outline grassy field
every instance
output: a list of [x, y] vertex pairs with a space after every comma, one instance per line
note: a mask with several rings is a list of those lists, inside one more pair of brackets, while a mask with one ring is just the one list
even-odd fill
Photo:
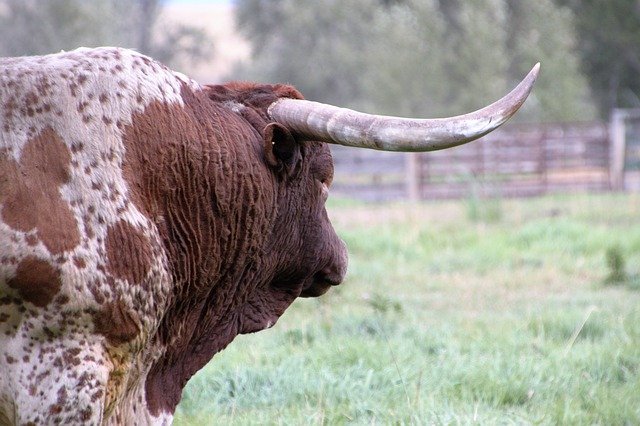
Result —
[[640, 195], [605, 194], [518, 200], [472, 200], [414, 205], [370, 205], [334, 199], [328, 207], [335, 226], [350, 248], [350, 266], [346, 282], [321, 299], [297, 300], [272, 330], [239, 337], [189, 382], [175, 418], [176, 425], [237, 424], [485, 424], [640, 424]]

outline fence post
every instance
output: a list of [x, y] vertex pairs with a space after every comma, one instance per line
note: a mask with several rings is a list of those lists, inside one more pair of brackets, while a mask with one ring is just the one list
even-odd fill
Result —
[[[542, 187], [540, 193], [542, 195], [549, 193], [549, 173], [548, 169], [549, 167], [547, 159], [548, 149], [548, 133], [545, 128], [539, 135], [540, 141], [536, 144], [539, 148], [539, 165], [541, 173], [542, 183]], [[563, 133], [564, 135], [564, 128]]]
[[625, 111], [618, 109], [614, 109], [611, 114], [609, 126], [610, 152], [610, 185], [612, 190], [620, 190], [624, 189], [624, 174], [625, 152]]
[[406, 168], [407, 172], [406, 177], [406, 187], [409, 200], [413, 202], [421, 201], [422, 176], [421, 169], [421, 162], [420, 153], [408, 153], [406, 156]]

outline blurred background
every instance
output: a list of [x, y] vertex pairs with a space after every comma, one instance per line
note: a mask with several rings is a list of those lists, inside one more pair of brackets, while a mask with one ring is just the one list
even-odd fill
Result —
[[456, 198], [463, 196], [529, 196], [556, 192], [640, 190], [640, 2], [636, 0], [541, 0], [533, 2], [518, 0], [327, 0], [319, 1], [305, 0], [0, 0], [0, 56], [44, 54], [84, 46], [115, 45], [137, 49], [205, 84], [237, 79], [292, 83], [310, 99], [376, 113], [416, 117], [436, 117], [469, 112], [495, 100], [512, 88], [536, 62], [542, 62], [542, 72], [533, 94], [511, 125], [476, 144], [436, 154], [397, 155], [335, 148], [338, 177], [333, 193], [369, 200]]
[[455, 115], [478, 109], [510, 91], [537, 61], [543, 63], [540, 78], [524, 107], [509, 124], [475, 143], [440, 152], [420, 154], [399, 154], [333, 147], [336, 175], [328, 209], [334, 225], [351, 250], [347, 281], [321, 299], [296, 301], [273, 329], [248, 337], [241, 336], [189, 382], [175, 421], [183, 424], [640, 424], [640, 115], [640, 0], [181, 0], [0, 0], [0, 56], [44, 54], [86, 46], [115, 45], [137, 49], [206, 84], [238, 79], [292, 83], [308, 98], [374, 113], [419, 117]]

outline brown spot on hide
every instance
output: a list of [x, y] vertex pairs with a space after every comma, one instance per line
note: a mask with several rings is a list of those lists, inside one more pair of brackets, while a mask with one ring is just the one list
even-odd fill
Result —
[[86, 267], [86, 263], [83, 257], [79, 256], [74, 256], [73, 260], [74, 264], [77, 268], [82, 269]]
[[33, 234], [28, 234], [25, 239], [28, 245], [33, 246], [37, 245], [38, 241], [38, 240], [37, 236]]
[[104, 394], [103, 390], [102, 389], [98, 389], [96, 392], [95, 391], [91, 397], [92, 402], [96, 402], [101, 399]]
[[95, 300], [99, 305], [103, 304], [105, 300], [103, 295], [99, 288], [99, 284], [98, 283], [94, 283], [90, 285], [89, 284], [89, 289], [94, 297]]
[[67, 392], [65, 388], [64, 387], [60, 387], [62, 388], [59, 388], [58, 393], [57, 404], [61, 406], [63, 406], [66, 404], [67, 400]]
[[10, 287], [18, 291], [21, 297], [25, 300], [39, 307], [43, 307], [50, 303], [61, 287], [61, 282], [60, 271], [44, 260], [31, 256], [24, 258], [19, 264], [16, 271], [16, 275], [7, 282]]
[[124, 306], [122, 302], [110, 302], [105, 305], [103, 309], [94, 315], [94, 323], [97, 332], [105, 336], [108, 342], [113, 345], [119, 345], [130, 341], [135, 338], [139, 331], [139, 326], [134, 317], [135, 313]]
[[25, 104], [28, 106], [32, 106], [37, 104], [38, 103], [38, 99], [37, 95], [33, 92], [29, 92], [25, 97]]
[[80, 411], [80, 420], [84, 422], [88, 422], [91, 418], [92, 414], [92, 408], [88, 407]]
[[152, 251], [148, 238], [137, 228], [125, 221], [121, 220], [109, 226], [107, 232], [105, 243], [106, 248], [107, 260], [106, 267], [108, 272], [114, 277], [129, 281], [132, 284], [142, 284], [151, 266], [152, 258]]
[[[47, 128], [25, 144], [18, 164], [8, 155], [0, 155], [0, 201], [3, 205], [0, 214], [4, 222], [13, 229], [25, 232], [36, 230], [37, 237], [53, 255], [72, 249], [78, 245], [80, 240], [77, 224], [69, 205], [60, 195], [60, 186], [70, 181], [70, 151], [53, 129]], [[34, 241], [30, 235], [28, 243], [33, 245]]]

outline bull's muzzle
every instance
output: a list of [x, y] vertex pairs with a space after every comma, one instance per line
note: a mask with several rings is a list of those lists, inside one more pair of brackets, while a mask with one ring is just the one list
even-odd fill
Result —
[[338, 239], [334, 249], [331, 251], [332, 255], [326, 265], [314, 274], [308, 285], [304, 286], [300, 296], [303, 297], [317, 297], [326, 293], [332, 286], [336, 286], [342, 283], [346, 274], [348, 262], [348, 256], [346, 246], [343, 241]]

